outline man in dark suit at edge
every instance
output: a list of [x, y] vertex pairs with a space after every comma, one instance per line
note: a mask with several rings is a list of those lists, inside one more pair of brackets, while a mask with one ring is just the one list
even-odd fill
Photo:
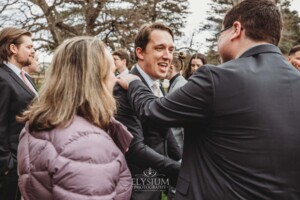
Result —
[[259, 199], [270, 200], [300, 200], [300, 194], [300, 97], [300, 73], [286, 61], [277, 46], [281, 37], [282, 21], [280, 12], [272, 0], [244, 0], [232, 8], [225, 16], [218, 40], [218, 47], [223, 63], [218, 66], [205, 65], [198, 69], [183, 87], [168, 95], [164, 98], [156, 99], [151, 92], [132, 76], [121, 77], [119, 82], [126, 89], [129, 81], [128, 96], [131, 104], [143, 123], [154, 126], [183, 126], [185, 130], [184, 146], [182, 163], [176, 189], [176, 199], [207, 200]]
[[33, 81], [31, 79], [22, 69], [22, 67], [30, 65], [33, 59], [34, 55], [33, 43], [31, 39], [31, 33], [25, 30], [11, 27], [7, 28], [3, 28], [0, 32], [0, 89], [1, 93], [0, 102], [0, 199], [7, 200], [13, 200], [20, 199], [20, 194], [18, 188], [17, 159], [16, 161], [19, 134], [24, 125], [24, 124], [16, 121], [16, 116], [20, 114], [27, 106], [37, 94], [36, 88]]
[[[129, 150], [126, 154], [126, 159], [133, 178], [137, 177], [150, 168], [166, 176], [169, 180], [170, 185], [176, 186], [180, 165], [179, 161], [181, 157], [180, 149], [170, 129], [162, 127], [156, 127], [145, 125], [139, 121], [128, 101], [126, 91], [117, 85], [114, 91], [114, 94], [119, 104], [117, 111], [116, 119], [123, 123], [134, 136], [130, 146]], [[173, 57], [174, 44], [173, 42], [174, 38], [172, 30], [163, 24], [159, 23], [154, 23], [147, 25], [143, 25], [140, 29], [135, 39], [135, 51], [137, 62], [131, 73], [138, 76], [142, 79], [144, 85], [150, 89], [156, 96], [161, 97], [163, 96], [160, 86], [160, 79], [165, 78], [169, 66]], [[140, 191], [133, 188], [131, 200], [161, 200], [161, 191]]]

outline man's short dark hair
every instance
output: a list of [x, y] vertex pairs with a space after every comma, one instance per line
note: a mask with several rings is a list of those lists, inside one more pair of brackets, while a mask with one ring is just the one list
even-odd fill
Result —
[[245, 35], [252, 40], [261, 42], [262, 41], [270, 43], [276, 45], [279, 43], [281, 36], [282, 24], [282, 20], [280, 12], [276, 5], [270, 0], [244, 0], [238, 4], [233, 7], [226, 15], [223, 22], [223, 27], [228, 27], [232, 25], [236, 21], [240, 22], [245, 31]]
[[299, 51], [300, 51], [300, 45], [295, 45], [297, 46], [292, 47], [288, 55], [290, 56], [290, 55], [294, 54]]
[[11, 27], [7, 27], [9, 28], [3, 28], [0, 32], [0, 63], [3, 63], [3, 61], [8, 61], [8, 58], [13, 54], [10, 50], [10, 45], [13, 44], [19, 47], [19, 45], [23, 42], [21, 38], [24, 35], [31, 37], [31, 32], [25, 31], [27, 30]]
[[[171, 35], [173, 40], [174, 40], [174, 36], [173, 32], [170, 27], [167, 26], [162, 23], [158, 22], [155, 22], [151, 24], [146, 24], [142, 25], [135, 38], [135, 50], [138, 46], [139, 47], [144, 51], [145, 50], [147, 45], [149, 42], [149, 37], [152, 31], [157, 30], [167, 31]], [[138, 58], [135, 51], [136, 60]]]
[[117, 56], [122, 60], [124, 60], [125, 58], [126, 62], [126, 67], [128, 67], [130, 61], [130, 57], [127, 51], [123, 49], [119, 49], [115, 51], [111, 54]]

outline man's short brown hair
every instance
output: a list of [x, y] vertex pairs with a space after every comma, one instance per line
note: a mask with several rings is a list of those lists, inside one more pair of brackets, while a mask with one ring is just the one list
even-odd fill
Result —
[[[149, 42], [149, 37], [152, 31], [157, 30], [167, 31], [171, 35], [173, 40], [174, 40], [174, 36], [173, 32], [170, 27], [167, 26], [162, 23], [158, 22], [155, 22], [151, 24], [146, 24], [142, 25], [135, 38], [135, 50], [138, 46], [139, 47], [144, 51], [145, 50], [147, 45]], [[136, 60], [138, 58], [135, 51]]]
[[255, 41], [263, 42], [267, 42], [276, 45], [279, 43], [281, 36], [282, 24], [282, 20], [280, 12], [276, 5], [270, 0], [244, 0], [238, 4], [233, 7], [226, 15], [223, 22], [223, 27], [228, 27], [232, 25], [236, 21], [240, 22], [245, 31], [245, 35], [249, 38]]
[[127, 68], [130, 62], [130, 57], [127, 51], [123, 49], [119, 49], [115, 51], [111, 54], [117, 56], [122, 60], [124, 60], [125, 58], [126, 62], [126, 66]]
[[294, 54], [299, 51], [300, 51], [300, 45], [295, 45], [297, 46], [292, 47], [288, 55], [290, 56], [290, 55]]
[[10, 50], [10, 45], [13, 44], [17, 46], [17, 47], [23, 42], [21, 38], [24, 35], [31, 37], [31, 32], [27, 31], [26, 30], [12, 27], [7, 27], [9, 28], [3, 28], [0, 32], [0, 64], [2, 64], [4, 60], [5, 61], [7, 62], [9, 57], [13, 54]]

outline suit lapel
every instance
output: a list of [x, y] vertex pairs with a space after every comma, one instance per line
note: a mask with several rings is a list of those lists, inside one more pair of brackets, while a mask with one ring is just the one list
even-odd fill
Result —
[[38, 90], [32, 78], [30, 78], [32, 77], [27, 74], [25, 74], [25, 75], [30, 82], [34, 88], [37, 93]]
[[150, 88], [145, 80], [139, 72], [136, 67], [136, 65], [131, 71], [130, 73], [134, 75], [137, 75], [147, 87], [151, 90], [151, 88]]
[[[134, 67], [131, 71], [130, 73], [134, 75], [138, 75], [136, 76], [140, 77], [141, 80], [144, 84], [145, 85], [152, 91], [152, 89], [150, 88], [145, 80], [139, 72], [136, 67], [135, 65]], [[164, 97], [165, 95], [164, 90], [163, 90], [161, 82], [160, 83], [160, 89], [163, 95]]]
[[34, 91], [33, 93], [24, 82], [8, 67], [4, 64], [2, 66], [4, 70], [6, 70], [15, 81], [26, 91], [32, 96], [35, 97]]

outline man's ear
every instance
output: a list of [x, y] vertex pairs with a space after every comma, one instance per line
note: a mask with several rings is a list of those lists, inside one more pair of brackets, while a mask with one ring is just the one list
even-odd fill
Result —
[[126, 61], [126, 59], [123, 59], [121, 60], [123, 65], [127, 66]]
[[244, 29], [239, 21], [235, 21], [233, 24], [234, 33], [233, 34], [230, 39], [233, 40], [241, 37], [242, 36], [242, 32]]
[[9, 49], [13, 54], [17, 54], [18, 50], [17, 46], [14, 44], [10, 44]]
[[171, 64], [169, 67], [171, 71], [172, 73], [174, 69], [174, 65]]
[[135, 51], [136, 51], [136, 54], [139, 60], [144, 60], [144, 57], [142, 48], [138, 47], [137, 47]]

